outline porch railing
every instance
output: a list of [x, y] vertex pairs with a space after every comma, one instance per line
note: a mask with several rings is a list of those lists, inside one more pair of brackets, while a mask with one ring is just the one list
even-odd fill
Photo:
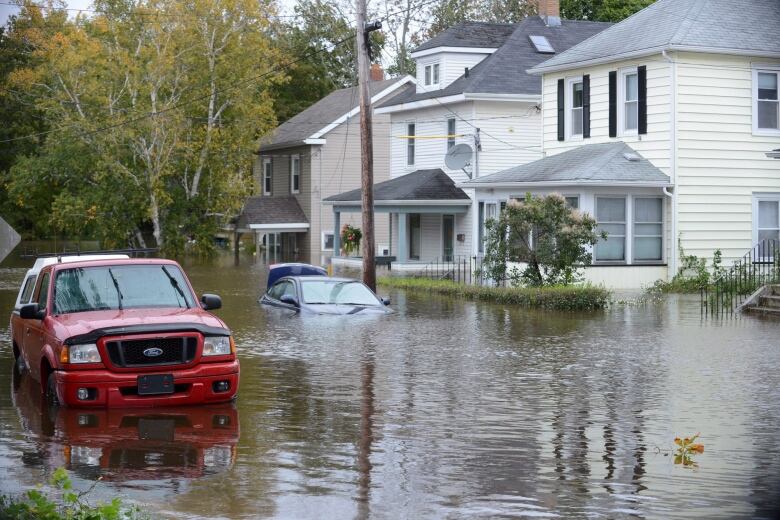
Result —
[[730, 268], [701, 290], [701, 303], [703, 311], [713, 315], [734, 313], [757, 289], [769, 284], [780, 283], [780, 242], [773, 239], [767, 239], [759, 242], [741, 258], [735, 261]]
[[448, 280], [461, 284], [476, 285], [487, 285], [489, 281], [482, 272], [483, 257], [474, 255], [470, 256], [464, 255], [459, 256], [438, 257], [429, 262], [418, 274], [419, 276], [433, 279]]

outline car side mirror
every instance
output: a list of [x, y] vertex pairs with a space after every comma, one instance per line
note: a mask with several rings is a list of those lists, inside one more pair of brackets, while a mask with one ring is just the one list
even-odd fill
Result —
[[40, 309], [38, 303], [32, 303], [21, 306], [20, 311], [20, 317], [23, 319], [29, 319], [42, 320], [45, 316], [45, 309]]
[[287, 294], [285, 294], [280, 297], [280, 301], [283, 303], [291, 305], [296, 307], [298, 306], [298, 302], [296, 298], [291, 295]]
[[205, 310], [213, 310], [222, 308], [222, 303], [221, 299], [218, 295], [212, 294], [203, 294], [201, 297], [201, 307]]
[[390, 298], [380, 298], [382, 302], [385, 306], [389, 306], [391, 303], [391, 302]]

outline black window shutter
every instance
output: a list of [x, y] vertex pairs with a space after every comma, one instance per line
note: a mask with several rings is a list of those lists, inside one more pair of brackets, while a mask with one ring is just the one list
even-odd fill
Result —
[[647, 77], [646, 66], [638, 66], [638, 134], [647, 134]]
[[617, 133], [617, 71], [610, 71], [609, 74], [609, 137], [616, 137]]
[[589, 75], [583, 75], [583, 108], [582, 112], [583, 122], [583, 138], [590, 138], [590, 80]]
[[557, 86], [557, 129], [558, 133], [557, 137], [558, 141], [562, 141], [565, 139], [564, 124], [564, 116], [565, 112], [564, 103], [564, 79], [559, 79]]

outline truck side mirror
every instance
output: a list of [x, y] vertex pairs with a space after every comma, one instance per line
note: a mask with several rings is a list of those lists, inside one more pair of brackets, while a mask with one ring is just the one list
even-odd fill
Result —
[[42, 320], [45, 316], [45, 309], [39, 309], [38, 303], [32, 303], [21, 306], [20, 311], [20, 317], [23, 319], [29, 319]]
[[213, 310], [222, 308], [222, 303], [221, 299], [218, 295], [205, 293], [201, 297], [201, 307], [205, 310]]

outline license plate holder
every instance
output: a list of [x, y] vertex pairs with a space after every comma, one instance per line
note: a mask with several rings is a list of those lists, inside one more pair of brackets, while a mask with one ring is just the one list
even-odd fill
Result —
[[154, 374], [152, 375], [146, 375], [138, 376], [137, 381], [137, 387], [138, 395], [151, 395], [170, 394], [174, 392], [174, 378], [172, 374]]

